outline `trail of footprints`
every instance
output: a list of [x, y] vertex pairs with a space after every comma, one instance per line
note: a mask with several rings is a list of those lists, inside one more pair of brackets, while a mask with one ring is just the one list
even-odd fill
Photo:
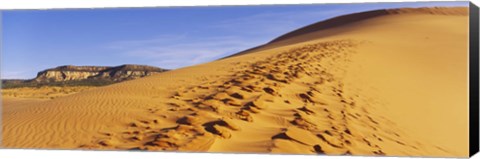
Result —
[[[288, 105], [296, 105], [296, 109], [291, 109], [293, 116], [286, 117], [282, 116], [277, 117], [289, 121], [283, 125], [282, 132], [271, 137], [271, 146], [267, 151], [278, 152], [295, 147], [303, 153], [381, 155], [390, 154], [376, 143], [388, 142], [396, 144], [409, 151], [418, 149], [419, 144], [411, 145], [404, 143], [400, 131], [396, 130], [391, 130], [380, 123], [391, 123], [386, 118], [369, 113], [368, 101], [361, 104], [356, 102], [363, 100], [359, 95], [349, 97], [344, 94], [344, 85], [339, 77], [335, 77], [330, 71], [341, 71], [343, 64], [347, 63], [350, 55], [354, 53], [352, 49], [362, 43], [350, 40], [340, 40], [306, 45], [288, 50], [275, 55], [262, 61], [236, 66], [242, 69], [230, 77], [215, 81], [202, 80], [206, 83], [197, 86], [179, 89], [165, 105], [159, 106], [146, 110], [152, 114], [150, 119], [134, 121], [125, 125], [125, 132], [115, 132], [103, 133], [89, 144], [81, 145], [80, 148], [131, 149], [145, 150], [188, 151], [207, 151], [216, 140], [223, 140], [231, 138], [233, 131], [241, 131], [248, 128], [240, 127], [238, 123], [253, 123], [257, 116], [270, 107], [280, 107], [273, 102], [282, 102]], [[172, 127], [163, 127], [158, 121], [172, 119], [176, 121]], [[299, 92], [281, 91], [289, 87], [305, 87], [304, 91]], [[295, 101], [283, 97], [294, 96]]]

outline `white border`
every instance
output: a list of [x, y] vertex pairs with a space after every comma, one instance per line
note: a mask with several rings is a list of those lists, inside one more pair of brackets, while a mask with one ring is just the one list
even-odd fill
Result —
[[[63, 8], [101, 8], [124, 7], [148, 7], [171, 6], [194, 6], [239, 5], [261, 5], [284, 4], [300, 4], [323, 3], [350, 3], [379, 2], [412, 2], [427, 1], [425, 0], [178, 0], [174, 1], [160, 0], [0, 0], [0, 9], [40, 9]], [[431, 0], [434, 1], [462, 1], [460, 0]]]
[[[376, 2], [417, 2], [426, 0], [179, 0], [175, 1], [157, 0], [0, 0], [0, 10], [23, 9], [41, 9], [64, 8], [106, 8], [129, 7], [151, 7], [174, 6], [202, 6], [235, 5], [261, 5], [284, 4], [300, 4], [323, 3], [353, 3]], [[40, 158], [57, 159], [71, 158], [75, 159], [106, 158], [124, 159], [137, 158], [145, 159], [152, 158], [184, 158], [207, 159], [215, 159], [226, 158], [230, 159], [251, 158], [278, 159], [289, 159], [293, 158], [298, 159], [316, 159], [320, 158], [333, 159], [358, 158], [409, 158], [407, 157], [377, 157], [345, 156], [328, 156], [306, 155], [276, 155], [254, 154], [230, 154], [208, 153], [182, 153], [160, 152], [137, 152], [115, 151], [91, 151], [69, 150], [40, 150], [2, 149], [0, 152], [0, 159]], [[480, 159], [480, 155], [478, 153], [473, 159]], [[478, 0], [472, 0], [476, 5], [480, 4]], [[434, 0], [437, 1], [450, 1], [448, 0]]]

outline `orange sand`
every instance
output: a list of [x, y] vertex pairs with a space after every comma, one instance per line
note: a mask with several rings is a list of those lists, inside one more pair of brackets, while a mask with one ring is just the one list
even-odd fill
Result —
[[467, 56], [468, 24], [467, 8], [438, 8], [424, 11], [399, 10], [328, 28], [318, 28], [305, 34], [295, 34], [232, 57], [199, 65], [179, 69], [144, 78], [89, 90], [49, 100], [18, 102], [16, 98], [3, 98], [3, 147], [14, 148], [98, 149], [125, 149], [218, 152], [236, 152], [377, 155], [410, 156], [468, 156]]

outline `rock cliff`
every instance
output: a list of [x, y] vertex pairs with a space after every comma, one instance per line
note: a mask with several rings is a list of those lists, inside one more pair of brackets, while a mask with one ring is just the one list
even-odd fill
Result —
[[122, 65], [113, 67], [97, 66], [76, 66], [69, 65], [65, 66], [61, 66], [49, 69], [39, 72], [35, 78], [27, 80], [14, 80], [2, 79], [2, 88], [10, 88], [30, 86], [55, 85], [88, 85], [97, 86], [110, 84], [114, 83], [143, 77], [167, 71], [166, 69], [159, 68], [150, 66], [140, 65]]
[[153, 74], [163, 72], [167, 70], [151, 66], [137, 65], [123, 65], [114, 67], [92, 66], [73, 66], [69, 65], [67, 66], [62, 66], [50, 69], [45, 70], [38, 73], [37, 77], [32, 80], [42, 83], [45, 82], [56, 82], [80, 80], [91, 79], [95, 79], [116, 81], [120, 81], [148, 76]]

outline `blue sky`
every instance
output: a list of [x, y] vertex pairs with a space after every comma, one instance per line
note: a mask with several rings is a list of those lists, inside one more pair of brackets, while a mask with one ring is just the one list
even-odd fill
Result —
[[188, 7], [136, 8], [98, 9], [40, 10], [16, 10], [2, 11], [2, 32], [1, 79], [23, 79], [34, 78], [38, 71], [62, 65], [87, 65], [114, 66], [124, 64], [141, 64], [173, 69], [211, 61], [268, 42], [274, 38], [300, 27], [340, 15], [376, 9], [389, 8], [435, 6], [468, 6], [468, 2], [413, 2], [408, 3], [381, 3], [345, 4], [287, 5]]

